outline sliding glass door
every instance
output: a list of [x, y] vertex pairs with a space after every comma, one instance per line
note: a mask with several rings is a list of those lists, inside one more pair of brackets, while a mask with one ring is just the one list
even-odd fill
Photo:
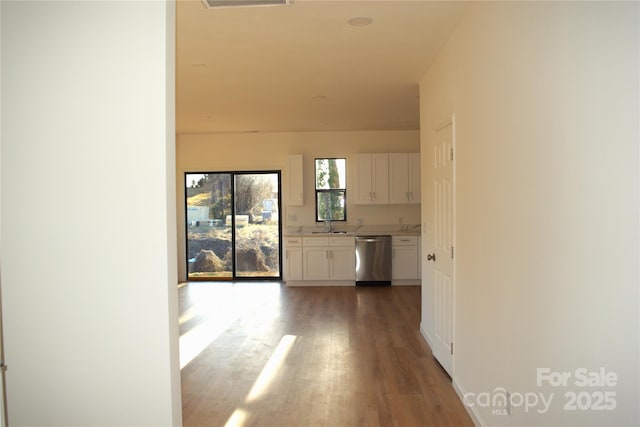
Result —
[[235, 219], [234, 234], [235, 238], [234, 263], [236, 277], [269, 277], [280, 278], [280, 229], [278, 193], [279, 185], [279, 173], [234, 173], [234, 210], [236, 215]]
[[185, 174], [188, 280], [231, 280], [240, 278], [281, 279], [281, 238], [280, 203], [279, 199], [280, 179], [280, 171], [259, 172], [210, 172]]

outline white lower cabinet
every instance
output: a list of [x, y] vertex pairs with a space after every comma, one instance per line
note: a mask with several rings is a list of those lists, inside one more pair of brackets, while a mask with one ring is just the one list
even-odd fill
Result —
[[[288, 282], [294, 282], [293, 286], [316, 285], [344, 285], [355, 284], [355, 236], [328, 236], [284, 237], [284, 280]], [[420, 236], [392, 236], [392, 284], [401, 285], [419, 284], [421, 275], [420, 266]]]
[[329, 266], [328, 249], [325, 247], [303, 247], [303, 258], [304, 272], [303, 276], [304, 280], [329, 280]]
[[419, 240], [418, 236], [392, 236], [392, 280], [416, 280], [420, 279], [420, 271], [419, 266], [420, 262], [419, 251]]
[[293, 237], [286, 237], [284, 243], [285, 254], [284, 271], [284, 280], [288, 281], [303, 280], [303, 262], [302, 237], [291, 238]]
[[355, 237], [303, 237], [303, 280], [346, 280], [351, 281], [355, 280]]
[[330, 247], [330, 270], [329, 272], [331, 280], [355, 280], [355, 245], [351, 247]]

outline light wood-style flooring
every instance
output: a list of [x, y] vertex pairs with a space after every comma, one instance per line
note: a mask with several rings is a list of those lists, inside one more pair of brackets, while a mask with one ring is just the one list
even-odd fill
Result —
[[183, 417], [184, 427], [203, 426], [239, 427], [252, 426], [333, 426], [411, 427], [416, 426], [469, 426], [473, 424], [453, 389], [450, 379], [435, 360], [419, 332], [420, 314], [420, 287], [330, 287], [288, 288], [280, 283], [268, 282], [219, 283], [193, 282], [180, 287], [180, 310], [182, 381]]

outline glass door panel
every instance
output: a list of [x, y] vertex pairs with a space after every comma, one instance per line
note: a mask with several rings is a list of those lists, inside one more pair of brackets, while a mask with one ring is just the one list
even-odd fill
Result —
[[267, 173], [253, 172], [251, 173], [236, 173], [234, 177], [235, 249], [235, 271], [237, 277], [268, 277], [277, 278], [281, 277], [280, 268], [279, 199], [279, 173]]
[[233, 278], [232, 253], [232, 228], [231, 224], [232, 202], [231, 183], [232, 175], [228, 173], [185, 173], [186, 183], [187, 249], [188, 269], [188, 278], [216, 278], [229, 279]]

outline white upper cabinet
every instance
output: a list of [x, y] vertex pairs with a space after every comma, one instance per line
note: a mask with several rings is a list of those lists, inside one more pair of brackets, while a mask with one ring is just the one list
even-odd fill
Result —
[[303, 206], [304, 202], [303, 183], [303, 154], [297, 154], [295, 155], [289, 155], [287, 165], [288, 184], [287, 205], [292, 206]]
[[420, 153], [409, 153], [409, 190], [411, 197], [411, 203], [420, 204], [421, 200], [421, 158]]
[[420, 204], [421, 191], [420, 184], [420, 153], [390, 153], [389, 158], [390, 192], [390, 204]]
[[355, 156], [354, 191], [355, 195], [354, 200], [355, 204], [389, 204], [389, 156], [386, 152], [378, 154], [358, 154]]

